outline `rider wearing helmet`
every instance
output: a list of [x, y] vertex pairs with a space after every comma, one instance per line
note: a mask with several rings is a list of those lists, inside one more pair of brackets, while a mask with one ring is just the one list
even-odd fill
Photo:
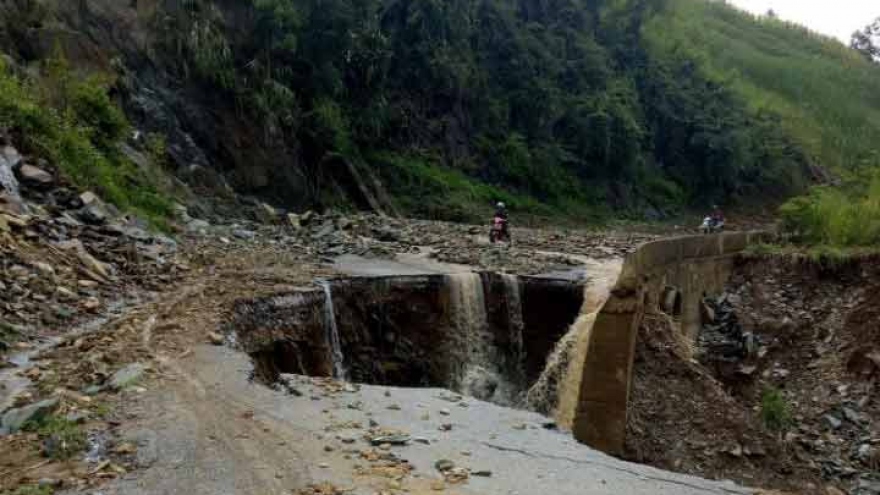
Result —
[[508, 217], [505, 203], [499, 201], [496, 205], [495, 212], [495, 216], [501, 218], [505, 220], [507, 220]]
[[718, 205], [712, 205], [712, 212], [710, 216], [711, 221], [714, 228], [725, 223], [725, 219], [724, 215], [722, 211]]

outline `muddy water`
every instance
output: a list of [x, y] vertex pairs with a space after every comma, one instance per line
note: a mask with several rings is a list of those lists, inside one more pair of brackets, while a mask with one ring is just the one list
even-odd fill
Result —
[[501, 274], [505, 288], [505, 297], [508, 314], [508, 325], [509, 339], [512, 344], [513, 354], [513, 365], [509, 371], [509, 374], [519, 390], [526, 386], [525, 358], [525, 352], [523, 338], [525, 325], [523, 317], [522, 300], [519, 277], [509, 274]]
[[482, 278], [478, 273], [447, 274], [447, 283], [450, 296], [450, 308], [456, 334], [452, 345], [461, 350], [456, 357], [455, 375], [450, 381], [459, 392], [479, 399], [501, 404], [513, 404], [516, 399], [516, 386], [505, 375], [501, 366], [502, 359], [494, 342], [495, 338], [489, 327], [485, 296]]
[[547, 361], [547, 365], [539, 378], [527, 393], [526, 402], [531, 409], [553, 416], [559, 426], [569, 430], [573, 422], [579, 394], [584, 362], [588, 353], [590, 334], [597, 316], [609, 296], [622, 268], [622, 259], [590, 261], [586, 269], [590, 276], [584, 290], [584, 302], [580, 315], [562, 339], [560, 339]]
[[325, 324], [330, 351], [330, 357], [333, 367], [333, 377], [338, 379], [347, 380], [347, 372], [344, 363], [344, 355], [342, 351], [341, 342], [335, 315], [335, 308], [333, 303], [332, 288], [329, 281], [323, 280], [318, 282], [318, 285], [322, 287], [325, 297], [325, 303], [324, 307], [325, 315]]

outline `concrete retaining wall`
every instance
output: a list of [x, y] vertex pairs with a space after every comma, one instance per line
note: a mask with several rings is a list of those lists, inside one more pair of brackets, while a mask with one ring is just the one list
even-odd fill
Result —
[[695, 338], [700, 326], [700, 304], [704, 295], [720, 292], [730, 275], [734, 256], [750, 245], [766, 238], [766, 233], [754, 232], [672, 238], [644, 244], [625, 261], [620, 277], [608, 300], [599, 314], [591, 331], [586, 361], [584, 365], [573, 429], [574, 436], [579, 441], [616, 456], [623, 452], [627, 419], [627, 408], [637, 333], [644, 313], [656, 309], [673, 314], [685, 334]]

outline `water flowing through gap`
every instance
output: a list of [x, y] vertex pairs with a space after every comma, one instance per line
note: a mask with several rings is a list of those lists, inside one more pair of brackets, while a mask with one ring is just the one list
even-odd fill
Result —
[[0, 156], [0, 189], [4, 190], [16, 200], [20, 200], [21, 198], [19, 190], [19, 185], [14, 173], [11, 165], [1, 153]]
[[457, 374], [452, 380], [457, 391], [480, 399], [504, 405], [511, 405], [516, 401], [517, 387], [503, 370], [503, 356], [499, 353], [496, 338], [489, 326], [483, 277], [477, 273], [461, 273], [448, 275], [451, 308], [458, 340], [464, 342], [465, 355], [461, 356]]
[[519, 278], [514, 274], [501, 274], [505, 289], [505, 297], [508, 321], [508, 329], [513, 355], [511, 373], [518, 389], [525, 389], [526, 384], [524, 332], [525, 328], [523, 313], [522, 298]]
[[554, 346], [576, 318], [583, 303], [583, 283], [566, 279], [526, 277], [487, 272], [473, 273], [362, 277], [316, 281], [314, 288], [304, 288], [237, 302], [232, 323], [238, 345], [254, 359], [256, 377], [269, 384], [285, 379], [281, 375], [298, 374], [333, 377], [359, 383], [411, 387], [439, 387], [504, 406], [523, 407], [527, 389], [539, 377]]
[[330, 358], [332, 363], [333, 377], [338, 379], [347, 380], [347, 372], [344, 363], [344, 356], [341, 345], [333, 301], [331, 282], [322, 280], [317, 283], [323, 289], [325, 301], [324, 305], [327, 340], [330, 348]]

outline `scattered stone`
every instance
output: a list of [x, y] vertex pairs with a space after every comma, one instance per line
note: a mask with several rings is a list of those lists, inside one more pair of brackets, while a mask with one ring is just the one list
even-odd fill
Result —
[[832, 429], [839, 429], [842, 425], [842, 421], [834, 416], [830, 415], [825, 415], [824, 418], [829, 425]]
[[377, 436], [370, 438], [371, 444], [376, 445], [386, 444], [390, 445], [403, 446], [408, 444], [411, 439], [409, 435], [401, 434], [397, 434], [395, 435], [383, 435]]
[[440, 414], [444, 416], [449, 416], [451, 413], [449, 409], [444, 409], [446, 408], [438, 410], [439, 414]]
[[214, 345], [219, 346], [224, 344], [224, 336], [216, 332], [209, 332], [208, 335], [209, 342]]
[[397, 404], [392, 404], [386, 407], [388, 408], [385, 408], [389, 410], [400, 411], [401, 409], [401, 407]]
[[116, 390], [121, 390], [135, 384], [141, 379], [147, 368], [143, 363], [133, 363], [115, 372], [109, 383], [109, 388]]
[[29, 421], [37, 421], [51, 413], [57, 408], [60, 401], [56, 398], [44, 400], [24, 407], [9, 410], [4, 413], [0, 422], [0, 431], [4, 431], [10, 433], [14, 433], [18, 431]]
[[186, 226], [187, 232], [192, 233], [203, 233], [207, 231], [210, 227], [210, 225], [207, 221], [199, 219], [192, 219]]
[[125, 442], [118, 445], [113, 449], [113, 453], [121, 455], [128, 455], [133, 454], [137, 452], [137, 446], [129, 442]]
[[477, 471], [473, 471], [470, 473], [472, 476], [483, 477], [491, 477], [492, 475], [492, 471], [488, 470], [475, 470]]
[[437, 470], [441, 472], [445, 472], [450, 470], [454, 468], [456, 464], [452, 461], [447, 459], [441, 459], [436, 461], [434, 465]]
[[244, 229], [237, 229], [232, 232], [233, 236], [243, 240], [251, 240], [255, 238], [257, 234], [253, 231]]
[[442, 431], [450, 431], [453, 429], [453, 425], [450, 423], [444, 423], [440, 425], [439, 429]]
[[847, 407], [843, 409], [844, 417], [849, 421], [857, 425], [861, 423], [861, 415], [852, 409]]
[[513, 425], [512, 428], [518, 430], [523, 430], [527, 429], [527, 425], [524, 423], [520, 423]]
[[54, 179], [52, 175], [41, 168], [28, 164], [23, 164], [18, 171], [19, 177], [22, 183], [38, 189], [45, 189], [51, 187], [54, 183]]

